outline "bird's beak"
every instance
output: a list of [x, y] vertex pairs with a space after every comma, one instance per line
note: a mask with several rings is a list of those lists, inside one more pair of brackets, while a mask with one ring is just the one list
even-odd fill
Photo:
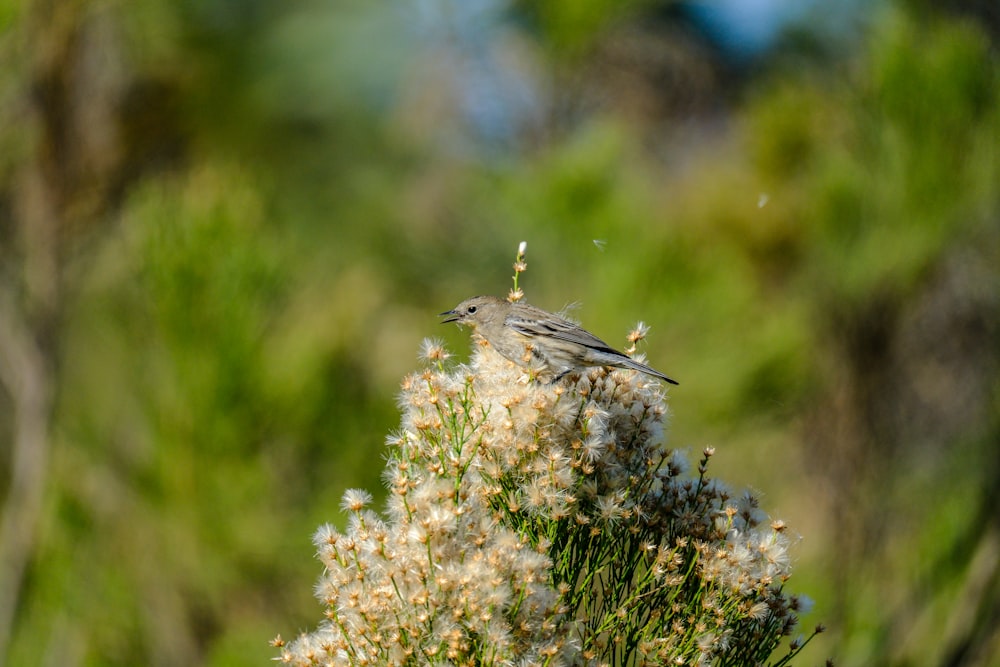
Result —
[[441, 323], [449, 323], [459, 321], [461, 318], [460, 314], [454, 310], [450, 310], [442, 313], [438, 316], [447, 316], [449, 315], [453, 317], [450, 317], [441, 321]]

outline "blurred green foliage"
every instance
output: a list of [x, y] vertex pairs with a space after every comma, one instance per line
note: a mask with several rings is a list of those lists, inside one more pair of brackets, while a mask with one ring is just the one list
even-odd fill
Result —
[[[69, 4], [3, 2], [0, 145], [6, 147], [0, 192], [0, 279], [22, 291], [26, 257], [17, 196], [33, 151], [44, 156], [102, 144], [89, 95], [67, 96], [51, 116], [25, 109], [60, 102], [33, 94], [32, 78], [51, 67], [69, 90], [111, 90], [124, 174], [115, 188], [81, 187], [65, 196], [66, 241], [60, 254], [63, 294], [52, 346], [55, 403], [43, 511], [17, 607], [7, 665], [261, 664], [273, 655], [268, 638], [305, 629], [318, 609], [309, 592], [318, 573], [309, 539], [316, 524], [339, 520], [338, 499], [348, 486], [379, 490], [383, 436], [396, 425], [395, 390], [425, 336], [443, 336], [455, 352], [467, 349], [467, 335], [440, 327], [433, 315], [474, 294], [506, 292], [516, 242], [528, 240], [527, 300], [552, 311], [578, 301], [574, 314], [603, 339], [620, 342], [639, 318], [653, 326], [645, 351], [652, 365], [681, 380], [671, 396], [677, 447], [716, 446], [719, 478], [764, 491], [767, 509], [803, 535], [793, 588], [817, 599], [813, 620], [830, 629], [808, 648], [805, 663], [986, 665], [999, 644], [995, 548], [1000, 344], [1000, 66], [989, 24], [899, 4], [876, 12], [854, 54], [812, 59], [790, 55], [713, 91], [718, 104], [681, 116], [637, 120], [622, 89], [589, 91], [605, 42], [639, 24], [653, 3], [517, 3], [470, 38], [448, 12], [435, 19], [389, 2], [147, 2], [134, 5], [78, 1]], [[469, 62], [514, 68], [548, 112], [543, 118], [501, 118], [509, 139], [490, 142], [467, 111], [477, 80]], [[6, 387], [0, 411], [1, 442], [13, 441], [16, 421]], [[52, 148], [45, 119], [82, 117]], [[0, 492], [15, 472], [5, 454]], [[657, 95], [683, 97], [686, 91], [654, 86]]]

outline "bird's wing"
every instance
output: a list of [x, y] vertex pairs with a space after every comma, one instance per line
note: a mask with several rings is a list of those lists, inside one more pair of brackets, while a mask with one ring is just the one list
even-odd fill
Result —
[[506, 324], [514, 330], [526, 336], [535, 336], [553, 338], [584, 346], [599, 351], [620, 355], [621, 353], [611, 347], [603, 341], [577, 325], [564, 319], [549, 315], [544, 317], [520, 317], [511, 313], [506, 319]]

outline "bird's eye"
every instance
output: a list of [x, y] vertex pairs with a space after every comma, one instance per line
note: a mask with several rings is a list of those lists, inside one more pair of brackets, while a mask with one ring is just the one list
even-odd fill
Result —
[[475, 314], [477, 310], [477, 306], [473, 305], [467, 308], [467, 313], [470, 314]]

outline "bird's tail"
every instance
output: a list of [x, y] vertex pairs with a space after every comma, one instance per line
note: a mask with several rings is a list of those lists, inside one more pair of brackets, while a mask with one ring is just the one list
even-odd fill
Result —
[[623, 355], [620, 359], [618, 365], [638, 371], [660, 379], [674, 385], [680, 384], [673, 379], [648, 366]]

